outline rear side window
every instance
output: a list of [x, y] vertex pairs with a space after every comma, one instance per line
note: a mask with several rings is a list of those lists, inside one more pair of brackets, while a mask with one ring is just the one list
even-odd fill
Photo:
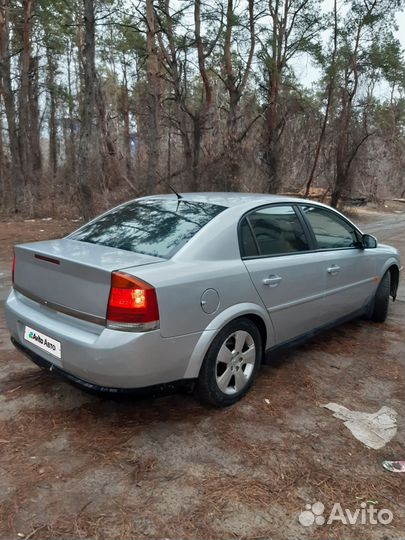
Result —
[[302, 209], [312, 228], [316, 238], [319, 249], [328, 249], [351, 248], [357, 246], [358, 240], [355, 229], [341, 218], [337, 215], [330, 211], [319, 207], [304, 206]]
[[241, 223], [240, 228], [240, 236], [242, 256], [248, 257], [251, 256], [256, 256], [259, 254], [256, 242], [251, 230], [250, 226], [246, 218], [244, 218]]
[[252, 228], [261, 256], [267, 256], [297, 252], [304, 251], [309, 249], [308, 243], [302, 226], [292, 206], [273, 206], [254, 211], [248, 215], [248, 219]]
[[130, 202], [111, 211], [73, 233], [69, 237], [70, 239], [113, 247], [129, 251], [165, 258], [170, 258], [177, 251], [203, 227], [226, 208], [218, 205], [183, 200], [161, 199], [150, 199]]

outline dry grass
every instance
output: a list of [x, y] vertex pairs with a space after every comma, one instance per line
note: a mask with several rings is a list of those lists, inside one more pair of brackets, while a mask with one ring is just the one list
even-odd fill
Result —
[[[404, 387], [403, 345], [403, 303], [393, 304], [388, 322], [378, 327], [364, 321], [355, 321], [320, 336], [303, 346], [268, 359], [253, 390], [240, 404], [225, 410], [213, 410], [203, 406], [189, 396], [171, 395], [154, 399], [109, 400], [84, 394], [49, 374], [35, 368], [16, 352], [3, 347], [0, 377], [0, 475], [3, 494], [0, 498], [0, 538], [9, 538], [21, 533], [26, 539], [85, 538], [199, 538], [311, 538], [352, 539], [402, 538], [404, 525], [404, 478], [384, 471], [381, 466], [382, 459], [403, 457]], [[369, 450], [355, 439], [344, 425], [320, 406], [334, 400], [356, 410], [375, 411], [383, 404], [395, 407], [399, 415], [399, 433], [383, 450]], [[394, 523], [384, 527], [356, 526], [349, 530], [343, 525], [304, 529], [296, 519], [306, 503], [318, 500], [330, 505], [336, 501], [353, 510], [363, 500], [377, 500], [377, 508], [390, 508], [395, 514]], [[40, 222], [9, 229], [0, 239], [2, 248], [27, 234], [30, 238], [57, 235], [71, 224]], [[6, 341], [4, 330], [0, 338]]]

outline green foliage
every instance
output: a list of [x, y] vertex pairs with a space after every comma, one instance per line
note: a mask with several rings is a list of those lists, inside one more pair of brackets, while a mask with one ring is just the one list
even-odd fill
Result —
[[405, 75], [404, 52], [401, 47], [399, 40], [389, 33], [384, 40], [373, 40], [369, 50], [369, 59], [370, 65], [373, 69], [378, 70], [380, 77], [385, 79], [391, 86], [396, 86], [403, 91], [405, 88]]

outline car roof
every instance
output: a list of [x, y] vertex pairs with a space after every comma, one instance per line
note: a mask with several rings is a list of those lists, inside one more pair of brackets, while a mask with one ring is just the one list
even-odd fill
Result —
[[[305, 200], [295, 197], [268, 194], [252, 193], [226, 192], [196, 192], [194, 193], [180, 193], [181, 197], [186, 201], [200, 202], [214, 204], [230, 208], [249, 204], [253, 206], [257, 206], [263, 204], [269, 204], [273, 202], [302, 202]], [[176, 198], [176, 194], [165, 194], [161, 195], [155, 195], [142, 198], [151, 200], [156, 199], [171, 199]]]

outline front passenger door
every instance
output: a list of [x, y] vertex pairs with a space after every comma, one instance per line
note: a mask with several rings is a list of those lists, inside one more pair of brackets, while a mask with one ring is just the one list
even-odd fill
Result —
[[372, 249], [359, 248], [360, 234], [351, 223], [334, 211], [320, 206], [299, 205], [314, 234], [319, 257], [319, 263], [322, 268], [326, 278], [325, 299], [325, 322], [329, 323], [353, 314], [365, 306], [375, 292], [376, 268], [375, 258]]
[[306, 333], [323, 324], [323, 298], [326, 279], [322, 267], [320, 267], [318, 254], [310, 252], [311, 246], [311, 239], [306, 231], [305, 222], [292, 205], [276, 204], [258, 208], [248, 214], [240, 224], [240, 241], [242, 258], [254, 284], [268, 311], [274, 327], [277, 344], [291, 340]]

